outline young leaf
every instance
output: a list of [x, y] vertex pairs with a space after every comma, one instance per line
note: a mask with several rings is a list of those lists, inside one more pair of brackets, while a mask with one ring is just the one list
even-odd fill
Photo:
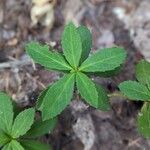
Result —
[[13, 108], [11, 100], [11, 98], [5, 94], [1, 92], [0, 93], [0, 129], [6, 132], [6, 133], [10, 133], [11, 127], [12, 127], [13, 117]]
[[32, 124], [33, 124], [34, 121], [35, 111], [33, 108], [28, 108], [30, 109], [27, 109], [23, 111], [15, 118], [14, 123], [12, 128], [12, 132], [11, 134], [13, 138], [18, 138], [18, 137], [23, 135], [30, 129]]
[[57, 122], [57, 118], [52, 118], [54, 119], [50, 119], [45, 121], [39, 120], [35, 121], [35, 122], [32, 126], [30, 130], [29, 130], [25, 136], [25, 137], [36, 138], [41, 136], [47, 133], [53, 132], [52, 131], [55, 127]]
[[52, 150], [52, 149], [49, 145], [41, 143], [36, 141], [30, 140], [24, 140], [22, 141], [21, 142], [21, 143], [24, 147], [26, 150]]
[[103, 72], [113, 70], [121, 65], [124, 61], [126, 57], [126, 53], [122, 48], [116, 47], [118, 48], [114, 47], [116, 48], [111, 48], [100, 50], [88, 58], [82, 63], [80, 68], [79, 69], [80, 71], [87, 72]]
[[78, 32], [81, 38], [82, 44], [82, 52], [80, 62], [82, 63], [89, 55], [92, 45], [92, 37], [91, 33], [87, 27], [85, 26], [79, 26], [77, 29]]
[[80, 36], [78, 33], [76, 28], [74, 24], [73, 23], [69, 23], [65, 28], [62, 36], [62, 40], [61, 42], [64, 53], [65, 56], [68, 61], [73, 68], [77, 68], [77, 67], [79, 64], [80, 59], [82, 51], [82, 44]]
[[45, 45], [43, 46], [36, 42], [31, 42], [27, 44], [25, 48], [28, 54], [35, 62], [40, 64], [48, 69], [53, 70], [71, 70], [71, 68], [62, 55], [56, 52], [53, 52], [49, 51], [49, 49], [48, 45]]
[[144, 84], [149, 85], [150, 84], [149, 80], [150, 82], [150, 62], [144, 61], [146, 60], [142, 60], [137, 64], [136, 69], [136, 76], [139, 82], [140, 82]]
[[119, 85], [119, 87], [122, 93], [123, 91], [124, 95], [128, 97], [129, 99], [134, 100], [141, 100], [145, 101], [150, 100], [150, 91], [148, 91], [147, 87], [142, 84], [139, 83], [135, 81], [126, 81], [122, 83]]
[[52, 85], [51, 85], [46, 94], [44, 98], [43, 99], [43, 103], [39, 110], [43, 111], [42, 112], [42, 116], [43, 120], [47, 120], [51, 118], [53, 118], [63, 111], [64, 109], [69, 103], [72, 97], [73, 93], [74, 86], [74, 82], [75, 74], [69, 74], [67, 75], [66, 75], [58, 81]]
[[6, 134], [6, 133], [1, 130], [0, 131], [0, 147], [5, 144], [9, 142], [10, 139], [9, 138]]
[[84, 74], [79, 72], [76, 74], [76, 78], [77, 88], [79, 91], [81, 95], [85, 100], [86, 101], [92, 106], [96, 108], [98, 108], [99, 107], [98, 102], [99, 104], [98, 99], [98, 93], [96, 89], [95, 84]]
[[147, 103], [145, 103], [142, 108], [140, 113], [138, 114], [137, 123], [139, 132], [146, 138], [150, 138], [150, 105]]
[[42, 108], [43, 101], [46, 94], [50, 87], [49, 85], [46, 89], [41, 92], [37, 100], [36, 107], [39, 111], [41, 107]]
[[98, 94], [98, 108], [103, 111], [107, 111], [110, 110], [111, 106], [110, 107], [109, 99], [106, 92], [100, 85], [96, 84], [95, 84]]

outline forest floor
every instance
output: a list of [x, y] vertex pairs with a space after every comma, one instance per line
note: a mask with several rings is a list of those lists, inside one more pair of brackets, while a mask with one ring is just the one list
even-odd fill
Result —
[[[121, 82], [127, 80], [135, 80], [135, 64], [144, 57], [148, 60], [150, 60], [150, 10], [150, 0], [134, 0], [130, 1], [126, 0], [58, 0], [55, 9], [55, 21], [52, 29], [48, 31], [47, 29], [39, 24], [35, 27], [31, 26], [30, 12], [32, 6], [30, 0], [1, 0], [0, 3], [0, 90], [5, 91], [10, 95], [23, 107], [27, 107], [35, 105], [36, 100], [39, 94], [44, 88], [58, 79], [60, 75], [59, 73], [47, 71], [39, 65], [35, 66], [24, 51], [24, 47], [25, 43], [32, 40], [36, 40], [40, 42], [46, 43], [61, 51], [60, 38], [65, 24], [71, 19], [77, 24], [81, 24], [85, 25], [91, 29], [93, 36], [93, 51], [99, 48], [110, 47], [116, 45], [124, 47], [128, 55], [126, 62], [121, 72], [116, 77], [110, 78], [103, 78], [99, 77], [93, 78], [99, 83], [103, 85], [109, 93], [118, 91], [117, 85]], [[58, 125], [52, 134], [45, 136], [42, 140], [53, 145], [54, 150], [139, 150], [150, 150], [150, 141], [145, 139], [138, 134], [136, 123], [136, 116], [142, 105], [140, 102], [133, 102], [117, 97], [112, 98], [111, 101], [112, 109], [108, 112], [103, 112], [89, 107], [81, 101], [76, 100], [76, 96], [75, 98], [59, 117]]]

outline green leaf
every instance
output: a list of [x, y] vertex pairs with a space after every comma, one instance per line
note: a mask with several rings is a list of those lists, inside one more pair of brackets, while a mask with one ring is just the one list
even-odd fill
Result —
[[82, 52], [80, 62], [82, 63], [89, 55], [92, 45], [92, 36], [90, 30], [85, 26], [79, 26], [77, 29], [78, 32], [81, 38], [82, 44]]
[[35, 111], [33, 108], [28, 108], [30, 109], [27, 109], [23, 111], [18, 115], [17, 116], [14, 121], [14, 123], [12, 128], [12, 132], [11, 134], [13, 138], [18, 138], [18, 137], [23, 135], [31, 128], [31, 124], [32, 125], [34, 121]]
[[4, 93], [0, 92], [0, 129], [1, 129], [7, 133], [10, 133], [13, 121], [13, 108], [11, 100], [11, 98]]
[[98, 93], [96, 89], [95, 84], [84, 74], [79, 72], [76, 74], [76, 78], [77, 88], [79, 91], [81, 95], [85, 100], [87, 102], [92, 106], [96, 108], [98, 108], [99, 107], [98, 102], [99, 104], [98, 99]]
[[71, 70], [71, 68], [62, 55], [56, 52], [49, 51], [49, 49], [48, 45], [45, 45], [43, 46], [36, 42], [31, 42], [27, 44], [25, 48], [28, 54], [35, 62], [40, 64], [48, 69], [53, 70]]
[[133, 100], [141, 100], [145, 101], [150, 100], [150, 91], [148, 91], [147, 87], [142, 84], [139, 83], [135, 81], [126, 81], [122, 83], [119, 85], [119, 87], [122, 93], [130, 99]]
[[25, 140], [21, 141], [21, 143], [24, 147], [26, 150], [51, 150], [53, 149], [49, 146], [51, 145], [44, 144], [37, 141], [29, 140]]
[[79, 69], [80, 71], [87, 72], [103, 72], [113, 70], [118, 67], [124, 62], [126, 57], [126, 53], [122, 48], [116, 47], [114, 48], [109, 48], [101, 50], [100, 50], [94, 54], [92, 55], [88, 58], [82, 63], [80, 68]]
[[29, 130], [25, 136], [25, 137], [36, 138], [48, 133], [52, 132], [55, 127], [57, 122], [57, 118], [52, 118], [54, 119], [51, 119], [44, 121], [39, 120], [35, 121], [35, 122], [32, 126], [30, 130]]
[[139, 132], [146, 138], [150, 138], [150, 104], [149, 103], [145, 103], [142, 108], [140, 113], [138, 114], [137, 123]]
[[61, 42], [64, 53], [65, 56], [68, 61], [73, 68], [77, 68], [77, 67], [79, 64], [80, 59], [82, 51], [82, 44], [80, 36], [78, 33], [76, 28], [74, 24], [73, 23], [69, 23], [65, 28], [63, 33]]
[[44, 98], [43, 99], [43, 103], [39, 110], [43, 111], [42, 112], [42, 116], [43, 120], [47, 120], [51, 118], [53, 118], [62, 112], [69, 103], [73, 95], [74, 83], [75, 73], [66, 75], [58, 81], [52, 85], [51, 85], [46, 94]]
[[0, 146], [1, 146], [9, 142], [10, 139], [9, 138], [4, 131], [0, 130]]
[[49, 85], [48, 87], [41, 92], [37, 100], [36, 107], [39, 111], [42, 106], [44, 98], [46, 94], [50, 87]]
[[4, 147], [2, 150], [25, 150], [20, 143], [15, 140], [13, 140], [5, 146]]
[[137, 64], [136, 69], [136, 76], [139, 82], [140, 82], [146, 85], [150, 85], [150, 62], [144, 61], [146, 60], [142, 60]]
[[106, 92], [100, 85], [96, 84], [95, 84], [98, 94], [98, 108], [103, 111], [107, 111], [110, 110], [111, 106], [110, 107], [109, 99]]

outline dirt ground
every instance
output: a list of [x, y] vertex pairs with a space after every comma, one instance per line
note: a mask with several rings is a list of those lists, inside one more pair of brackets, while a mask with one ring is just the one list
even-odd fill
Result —
[[[51, 29], [39, 23], [33, 27], [30, 14], [31, 12], [32, 4], [30, 0], [1, 0], [0, 3], [0, 90], [4, 91], [13, 97], [21, 107], [27, 107], [35, 105], [36, 100], [40, 92], [47, 86], [60, 78], [60, 73], [47, 71], [42, 67], [33, 63], [24, 51], [24, 47], [25, 43], [32, 40], [36, 40], [40, 42], [46, 43], [62, 52], [60, 42], [60, 38], [65, 24], [71, 20], [78, 25], [82, 24], [87, 26], [92, 31], [93, 37], [93, 51], [100, 48], [109, 47], [116, 45], [124, 47], [128, 55], [125, 65], [120, 74], [112, 78], [108, 78], [94, 77], [94, 79], [105, 87], [108, 93], [118, 91], [117, 85], [124, 80], [135, 79], [135, 72], [134, 67], [137, 62], [144, 57], [148, 60], [150, 59], [149, 41], [150, 37], [150, 0], [64, 0], [57, 0], [57, 3], [54, 9], [55, 15], [55, 20]], [[89, 107], [82, 101], [77, 100], [75, 96], [71, 103], [59, 117], [58, 125], [52, 134], [46, 135], [41, 140], [52, 145], [55, 150], [139, 150], [150, 150], [150, 141], [145, 139], [139, 135], [136, 125], [136, 116], [142, 105], [140, 102], [132, 102], [117, 97], [110, 99], [112, 106], [111, 112], [103, 112]]]

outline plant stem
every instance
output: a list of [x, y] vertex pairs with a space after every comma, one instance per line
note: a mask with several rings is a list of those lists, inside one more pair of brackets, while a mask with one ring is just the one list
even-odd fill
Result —
[[108, 94], [109, 99], [110, 98], [115, 97], [126, 98], [128, 97], [124, 96], [121, 92], [113, 92], [115, 93]]

